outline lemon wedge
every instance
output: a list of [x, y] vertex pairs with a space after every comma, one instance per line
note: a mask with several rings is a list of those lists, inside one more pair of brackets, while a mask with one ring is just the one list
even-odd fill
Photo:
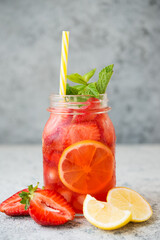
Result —
[[121, 210], [116, 207], [112, 206], [110, 203], [104, 202], [99, 201], [89, 195], [87, 195], [84, 201], [83, 206], [83, 212], [85, 217], [90, 223], [99, 228], [106, 230], [110, 230], [117, 229], [127, 224], [131, 219], [131, 212], [127, 210]]
[[107, 198], [107, 202], [111, 204], [115, 207], [119, 208], [121, 210], [129, 210], [132, 214], [131, 222], [142, 222], [148, 220], [152, 215], [152, 211], [151, 207], [147, 201], [139, 194], [135, 191], [131, 189], [123, 187], [115, 187], [117, 188], [112, 188], [108, 193]]

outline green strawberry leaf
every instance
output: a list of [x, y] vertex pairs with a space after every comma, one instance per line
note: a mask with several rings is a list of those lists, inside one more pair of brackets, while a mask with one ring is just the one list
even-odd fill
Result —
[[20, 201], [20, 203], [25, 204], [26, 202], [26, 200], [24, 199]]
[[75, 74], [67, 75], [67, 77], [68, 79], [73, 82], [86, 85], [87, 84], [83, 78], [82, 76], [77, 73], [73, 73]]
[[30, 199], [28, 198], [26, 199], [25, 210], [27, 210], [29, 208], [30, 204]]
[[114, 64], [110, 65], [101, 70], [101, 72], [99, 74], [99, 78], [97, 82], [96, 83], [96, 87], [99, 93], [101, 94], [105, 93], [107, 86], [110, 80], [113, 73], [113, 69], [114, 65], [112, 65]]
[[39, 183], [39, 181], [35, 187], [32, 186], [34, 185], [29, 185], [28, 188], [29, 192], [24, 192], [23, 190], [20, 194], [19, 192], [19, 196], [20, 196], [22, 200], [20, 202], [21, 204], [25, 204], [25, 210], [26, 210], [28, 209], [30, 205], [30, 201], [33, 196], [34, 192], [37, 190]]
[[94, 74], [95, 74], [96, 68], [92, 70], [84, 75], [83, 76], [83, 80], [87, 83]]
[[29, 192], [33, 190], [33, 185], [31, 185], [29, 186], [28, 187]]

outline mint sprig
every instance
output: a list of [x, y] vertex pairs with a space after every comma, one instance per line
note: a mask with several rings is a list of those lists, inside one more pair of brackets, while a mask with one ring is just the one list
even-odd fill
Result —
[[81, 91], [79, 91], [79, 94], [82, 95], [89, 95], [93, 96], [97, 98], [99, 97], [99, 93], [96, 87], [96, 82], [92, 82], [94, 83], [90, 83]]
[[104, 68], [103, 68], [99, 74], [99, 78], [96, 84], [97, 89], [100, 94], [101, 94], [105, 93], [107, 86], [110, 80], [113, 73], [113, 69], [114, 65], [113, 64], [108, 66]]
[[83, 76], [77, 73], [71, 74], [72, 75], [67, 75], [67, 77], [70, 81], [81, 84], [86, 85], [87, 85], [87, 83], [92, 76], [93, 76], [96, 70], [97, 69], [94, 69], [84, 75]]
[[86, 86], [87, 85], [80, 85], [70, 86], [67, 82], [66, 91], [66, 95], [80, 95], [80, 92], [84, 90]]
[[67, 75], [67, 77], [68, 79], [73, 82], [82, 84], [86, 85], [87, 83], [86, 82], [83, 78], [83, 76], [82, 76], [77, 73], [73, 73], [75, 74]]
[[84, 81], [87, 83], [94, 74], [95, 74], [96, 68], [92, 70], [84, 75], [83, 76]]
[[28, 188], [29, 192], [24, 192], [23, 190], [20, 194], [19, 192], [19, 196], [20, 196], [22, 200], [20, 202], [21, 204], [25, 204], [25, 210], [26, 210], [28, 209], [30, 205], [30, 201], [32, 198], [34, 193], [37, 189], [39, 184], [39, 181], [35, 187], [32, 186], [34, 185], [29, 185]]
[[105, 93], [107, 87], [113, 73], [113, 67], [114, 65], [112, 64], [102, 69], [100, 73], [99, 74], [99, 78], [97, 82], [93, 82], [89, 83], [88, 82], [95, 73], [96, 69], [94, 69], [84, 75], [83, 76], [77, 73], [69, 75], [67, 75], [67, 78], [72, 82], [80, 84], [81, 85], [70, 86], [67, 82], [66, 95], [89, 95], [98, 98], [99, 96], [99, 94], [101, 94]]

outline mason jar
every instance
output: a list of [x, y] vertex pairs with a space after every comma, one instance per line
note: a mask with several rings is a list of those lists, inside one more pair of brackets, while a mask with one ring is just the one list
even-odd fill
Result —
[[106, 94], [101, 94], [98, 98], [82, 95], [68, 95], [62, 96], [54, 94], [50, 96], [50, 106], [48, 110], [50, 114], [49, 118], [44, 128], [42, 138], [43, 168], [44, 184], [45, 188], [57, 191], [71, 204], [76, 213], [82, 213], [84, 199], [87, 193], [99, 200], [106, 201], [107, 192], [112, 188], [115, 187], [116, 182], [115, 163], [115, 149], [116, 139], [114, 127], [108, 113], [111, 109], [107, 104], [108, 102]]

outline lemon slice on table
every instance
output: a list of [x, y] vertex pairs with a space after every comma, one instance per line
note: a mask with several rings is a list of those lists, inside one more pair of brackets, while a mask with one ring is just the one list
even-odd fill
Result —
[[151, 207], [147, 201], [139, 194], [135, 191], [131, 189], [123, 187], [115, 187], [117, 188], [112, 188], [108, 193], [107, 197], [107, 201], [115, 207], [119, 208], [121, 210], [127, 210], [131, 211], [132, 215], [131, 221], [134, 222], [142, 222], [148, 220], [152, 215], [152, 211]]
[[99, 228], [106, 230], [111, 230], [119, 228], [127, 224], [131, 219], [131, 212], [127, 210], [121, 210], [116, 207], [112, 206], [110, 203], [104, 202], [99, 201], [89, 195], [87, 195], [84, 201], [83, 206], [83, 212], [85, 217], [90, 223]]

